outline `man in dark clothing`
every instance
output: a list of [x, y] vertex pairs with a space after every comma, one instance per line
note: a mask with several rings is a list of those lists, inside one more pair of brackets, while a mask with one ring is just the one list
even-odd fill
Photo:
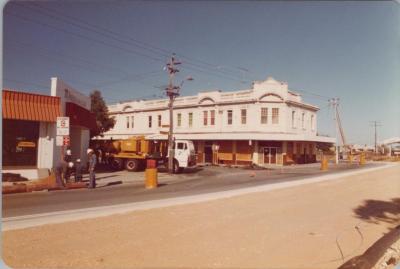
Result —
[[77, 159], [75, 165], [75, 182], [81, 182], [82, 180], [82, 167], [80, 159]]
[[72, 159], [72, 153], [70, 149], [67, 149], [64, 157], [64, 161], [68, 163], [68, 165], [64, 174], [64, 179], [66, 183], [69, 182], [71, 174], [72, 174], [72, 168], [73, 164]]
[[66, 173], [68, 165], [68, 163], [63, 160], [57, 164], [55, 169], [56, 183], [56, 187], [64, 189], [65, 188], [65, 184], [63, 181], [63, 174]]
[[88, 188], [90, 188], [91, 189], [96, 187], [95, 170], [96, 162], [97, 160], [96, 155], [95, 155], [93, 150], [89, 148], [87, 151], [88, 156], [89, 168], [89, 179], [90, 179]]

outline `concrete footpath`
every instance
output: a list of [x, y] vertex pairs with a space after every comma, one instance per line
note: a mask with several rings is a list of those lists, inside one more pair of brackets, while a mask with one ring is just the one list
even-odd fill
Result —
[[[392, 227], [399, 223], [400, 165], [352, 171], [338, 175], [329, 175], [308, 179], [211, 194], [117, 206], [88, 209], [77, 212], [58, 212], [58, 216], [29, 216], [19, 222], [26, 225], [19, 226], [14, 222], [15, 227], [7, 226], [7, 221], [2, 224], [8, 231], [3, 232], [3, 258], [8, 265], [14, 268], [144, 268], [332, 268], [336, 268], [346, 260], [362, 253]], [[52, 222], [56, 224], [40, 225]], [[45, 218], [43, 223], [37, 221]]]

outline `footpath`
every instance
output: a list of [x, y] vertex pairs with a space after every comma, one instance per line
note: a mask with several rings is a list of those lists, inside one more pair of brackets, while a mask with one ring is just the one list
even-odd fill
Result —
[[[6, 264], [13, 268], [197, 268], [336, 268], [354, 256], [362, 254], [385, 233], [399, 224], [400, 165], [390, 167], [345, 173], [337, 177], [330, 175], [295, 182], [270, 185], [222, 194], [218, 197], [189, 198], [179, 201], [154, 201], [153, 206], [143, 205], [134, 209], [127, 205], [120, 211], [102, 208], [92, 215], [88, 212], [80, 212], [78, 219], [64, 219], [62, 223], [49, 224], [20, 229], [3, 231], [3, 258]], [[109, 216], [98, 213], [107, 211]]]

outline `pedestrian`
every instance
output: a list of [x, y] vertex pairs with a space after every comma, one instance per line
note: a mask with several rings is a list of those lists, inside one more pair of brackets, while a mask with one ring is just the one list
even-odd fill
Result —
[[70, 181], [70, 178], [72, 171], [73, 164], [72, 159], [72, 153], [70, 149], [67, 149], [64, 157], [64, 161], [68, 163], [68, 165], [64, 174], [64, 179], [66, 183]]
[[68, 164], [65, 160], [61, 160], [56, 166], [55, 170], [56, 182], [56, 187], [58, 188], [65, 189], [65, 184], [63, 180], [63, 174], [66, 172]]
[[89, 168], [89, 179], [90, 179], [88, 188], [90, 188], [91, 189], [96, 187], [95, 171], [96, 161], [97, 161], [96, 156], [93, 150], [89, 148], [87, 151], [88, 156]]
[[79, 159], [77, 159], [75, 165], [75, 182], [81, 182], [82, 180], [82, 169], [81, 160]]

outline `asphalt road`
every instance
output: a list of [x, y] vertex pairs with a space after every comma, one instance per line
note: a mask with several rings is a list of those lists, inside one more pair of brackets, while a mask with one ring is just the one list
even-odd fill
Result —
[[[318, 165], [308, 166], [287, 167], [280, 169], [269, 170], [217, 167], [202, 167], [174, 177], [167, 180], [159, 180], [160, 185], [158, 188], [149, 190], [144, 188], [143, 182], [133, 182], [129, 184], [113, 184], [92, 190], [86, 189], [81, 189], [58, 191], [47, 191], [28, 193], [10, 194], [2, 196], [2, 217], [10, 217], [77, 209], [153, 200], [198, 194], [222, 191], [267, 184], [272, 184], [287, 181], [298, 180], [331, 173], [339, 173], [345, 171], [381, 165], [378, 163], [369, 163], [362, 168], [358, 165], [341, 164], [337, 166], [331, 166], [329, 171], [321, 172]], [[118, 183], [118, 178], [130, 176], [128, 172], [119, 175], [114, 178]]]

